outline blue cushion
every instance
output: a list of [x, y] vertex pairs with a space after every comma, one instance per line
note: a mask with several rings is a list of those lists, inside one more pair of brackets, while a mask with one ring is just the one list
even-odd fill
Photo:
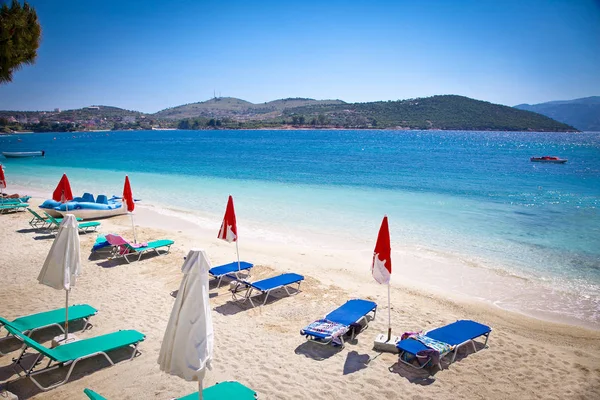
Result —
[[255, 282], [250, 284], [251, 286], [264, 292], [268, 290], [298, 282], [304, 280], [304, 277], [301, 275], [293, 273], [286, 273], [280, 275]]
[[377, 305], [375, 302], [359, 299], [353, 299], [348, 301], [343, 305], [328, 314], [325, 318], [331, 321], [343, 324], [348, 326], [356, 322], [370, 312], [376, 309]]
[[491, 328], [487, 326], [471, 320], [460, 320], [451, 324], [432, 330], [425, 335], [434, 339], [454, 346], [486, 334], [491, 332]]
[[416, 355], [420, 351], [429, 350], [429, 348], [419, 341], [411, 338], [407, 338], [398, 342], [396, 346], [399, 350], [404, 351]]
[[[209, 271], [210, 274], [217, 277], [238, 271], [238, 262], [233, 262], [231, 263], [211, 268]], [[253, 264], [241, 260], [239, 267], [240, 270], [246, 270], [252, 268]]]

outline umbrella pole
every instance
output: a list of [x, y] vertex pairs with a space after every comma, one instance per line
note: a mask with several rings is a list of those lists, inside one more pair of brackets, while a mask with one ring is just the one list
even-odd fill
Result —
[[388, 280], [388, 337], [387, 341], [389, 342], [391, 339], [391, 315], [390, 296], [390, 283]]
[[137, 243], [136, 233], [135, 228], [134, 221], [134, 217], [133, 213], [130, 213], [131, 217], [133, 233], [134, 237], [134, 243]]
[[198, 396], [200, 400], [202, 400], [203, 396], [202, 389], [203, 387], [202, 380], [199, 380], [198, 383], [198, 390], [199, 396]]
[[238, 240], [236, 238], [236, 251], [238, 267], [238, 272], [240, 272], [241, 268], [239, 254]]
[[66, 290], [66, 301], [65, 308], [66, 312], [65, 319], [65, 338], [64, 336], [65, 344], [68, 338], [68, 306], [69, 302], [68, 300], [69, 294], [69, 290]]

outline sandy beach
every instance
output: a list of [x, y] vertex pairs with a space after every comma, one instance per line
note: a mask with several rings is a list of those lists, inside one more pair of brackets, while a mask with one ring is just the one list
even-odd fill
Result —
[[[463, 350], [454, 363], [431, 376], [398, 363], [398, 355], [373, 351], [373, 341], [376, 335], [387, 330], [387, 290], [372, 279], [369, 268], [371, 253], [362, 250], [350, 255], [325, 247], [311, 247], [299, 240], [297, 245], [250, 235], [240, 242], [241, 259], [255, 263], [252, 279], [258, 279], [285, 272], [295, 272], [305, 276], [300, 293], [291, 297], [280, 291], [265, 306], [253, 308], [233, 303], [226, 284], [217, 289], [212, 282], [211, 297], [215, 335], [214, 369], [206, 374], [205, 387], [226, 380], [236, 380], [255, 390], [261, 399], [388, 399], [403, 398], [426, 399], [535, 399], [600, 399], [600, 331], [541, 320], [503, 310], [486, 303], [444, 294], [394, 280], [391, 292], [392, 333], [399, 335], [406, 331], [427, 330], [461, 319], [473, 319], [493, 328], [487, 348], [475, 353]], [[191, 248], [205, 248], [214, 266], [234, 261], [235, 247], [216, 238], [219, 221], [204, 225], [170, 214], [159, 213], [153, 207], [141, 206], [135, 209], [138, 241], [168, 238], [176, 241], [169, 255], [147, 256], [130, 264], [89, 255], [97, 234], [81, 235], [83, 272], [70, 296], [71, 304], [90, 304], [100, 312], [92, 318], [93, 329], [74, 332], [78, 337], [87, 338], [121, 329], [135, 329], [147, 335], [140, 345], [141, 354], [132, 361], [126, 360], [128, 354], [116, 352], [115, 357], [122, 360], [112, 367], [101, 357], [79, 363], [67, 384], [47, 392], [41, 392], [27, 379], [14, 380], [10, 363], [18, 353], [13, 342], [0, 343], [0, 351], [13, 350], [10, 354], [0, 357], [0, 381], [9, 380], [8, 389], [22, 398], [47, 399], [84, 399], [83, 388], [91, 388], [109, 399], [170, 398], [185, 395], [195, 390], [197, 385], [160, 372], [157, 363], [162, 337], [175, 299], [171, 294], [180, 286], [183, 258]], [[9, 319], [64, 306], [64, 294], [37, 283], [37, 277], [54, 237], [32, 229], [28, 225], [30, 213], [20, 212], [1, 216], [0, 243], [0, 316]], [[309, 343], [298, 333], [300, 329], [343, 303], [350, 298], [370, 299], [378, 303], [377, 319], [343, 349]], [[131, 221], [126, 215], [101, 221], [100, 233], [116, 233], [132, 238]], [[432, 260], [403, 257], [401, 253], [394, 260], [396, 268], [428, 268]], [[57, 328], [36, 332], [32, 337], [48, 345], [51, 338], [59, 334]], [[49, 373], [43, 382], [63, 379], [64, 370]], [[30, 203], [36, 207], [43, 199], [35, 197]]]

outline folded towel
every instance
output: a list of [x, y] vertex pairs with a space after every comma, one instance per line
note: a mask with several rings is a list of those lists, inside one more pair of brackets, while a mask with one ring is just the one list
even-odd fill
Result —
[[340, 337], [347, 333], [349, 329], [349, 327], [345, 325], [327, 320], [328, 319], [321, 319], [313, 322], [301, 331], [302, 335], [308, 331], [319, 333], [327, 336], [331, 336], [333, 343], [341, 345]]

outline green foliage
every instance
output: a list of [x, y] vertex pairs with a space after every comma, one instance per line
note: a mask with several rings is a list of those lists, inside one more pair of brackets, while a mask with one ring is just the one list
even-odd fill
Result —
[[307, 118], [326, 116], [330, 125], [347, 128], [384, 128], [409, 129], [477, 130], [522, 131], [530, 130], [541, 131], [576, 131], [573, 127], [556, 121], [542, 115], [491, 103], [454, 95], [445, 95], [426, 98], [412, 99], [400, 101], [383, 101], [366, 103], [317, 105], [296, 108], [284, 111], [284, 115], [300, 118], [297, 115], [303, 115]]
[[13, 77], [13, 72], [17, 70], [24, 64], [33, 64], [37, 55], [41, 34], [41, 30], [35, 10], [25, 1], [22, 7], [18, 0], [13, 0], [10, 7], [4, 3], [0, 9], [0, 84], [11, 82]]

